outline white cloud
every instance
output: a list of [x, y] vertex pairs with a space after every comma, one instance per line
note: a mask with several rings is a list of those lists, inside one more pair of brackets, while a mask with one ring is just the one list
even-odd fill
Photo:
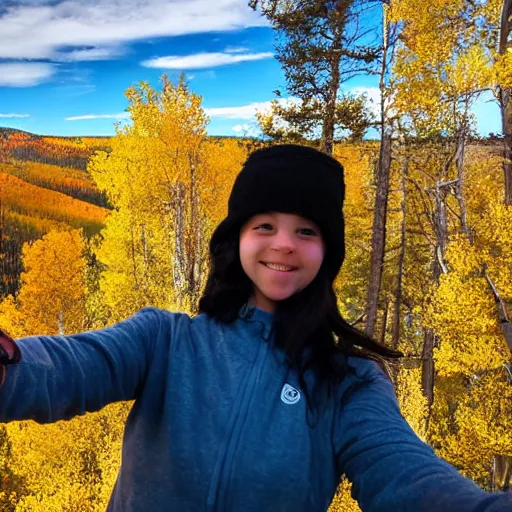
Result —
[[241, 106], [233, 107], [204, 108], [206, 114], [210, 117], [229, 119], [244, 120], [254, 119], [257, 111], [270, 108], [270, 101], [265, 102], [256, 102]]
[[[242, 120], [247, 120], [256, 119], [256, 111], [264, 112], [270, 110], [271, 105], [271, 101], [264, 102], [254, 102], [246, 105], [234, 107], [228, 107], [206, 108], [204, 110], [209, 117], [214, 117], [218, 118]], [[299, 100], [289, 97], [291, 98], [283, 98], [278, 101], [282, 104], [297, 102]]]
[[211, 52], [213, 53], [200, 53], [184, 56], [170, 56], [160, 57], [141, 62], [141, 64], [146, 67], [168, 69], [201, 69], [233, 64], [248, 61], [252, 61], [270, 58], [274, 55], [270, 52], [256, 53], [252, 54]]
[[49, 79], [57, 69], [52, 64], [44, 63], [0, 63], [0, 86], [19, 87], [25, 87], [37, 85]]
[[[203, 109], [209, 117], [240, 120], [256, 120], [256, 112], [266, 112], [270, 110], [271, 106], [271, 101], [255, 102], [240, 106], [207, 108]], [[363, 88], [359, 87], [349, 89], [344, 91], [345, 93], [362, 94], [366, 92], [369, 102], [370, 109], [375, 111], [375, 113], [379, 113], [380, 97], [380, 93], [378, 88], [372, 87]], [[301, 104], [301, 99], [293, 97], [281, 98], [277, 101], [282, 105]], [[238, 126], [245, 126], [243, 125], [235, 125]]]
[[[271, 105], [271, 100], [264, 102], [255, 102], [240, 106], [228, 107], [205, 108], [205, 113], [212, 118], [239, 120], [248, 122], [237, 124], [231, 128], [234, 132], [251, 136], [258, 136], [262, 133], [256, 128], [257, 124], [256, 112], [260, 112], [264, 113], [270, 111]], [[379, 115], [380, 101], [380, 92], [378, 88], [374, 87], [358, 87], [345, 90], [344, 93], [361, 94], [366, 93], [369, 107], [376, 115]], [[295, 104], [300, 106], [301, 100], [295, 97], [277, 99], [279, 103], [284, 106]], [[281, 123], [284, 127], [287, 124], [283, 122]], [[281, 122], [277, 120], [278, 126]]]
[[229, 119], [251, 119], [255, 117], [256, 112], [259, 108], [263, 108], [271, 103], [269, 102], [264, 102], [260, 103], [252, 103], [247, 105], [236, 107], [227, 107], [205, 108], [205, 112], [209, 117]]
[[109, 114], [91, 114], [78, 116], [74, 116], [65, 118], [66, 121], [88, 120], [95, 119], [129, 119], [131, 114], [127, 113]]
[[236, 133], [240, 133], [249, 128], [249, 125], [247, 124], [240, 125], [240, 124], [232, 127], [232, 130], [236, 132]]
[[237, 46], [233, 47], [229, 47], [225, 48], [225, 52], [228, 53], [244, 53], [249, 52], [249, 49], [245, 47], [242, 47]]
[[345, 91], [343, 91], [357, 95], [366, 94], [367, 100], [367, 105], [370, 111], [379, 119], [380, 113], [381, 94], [378, 87], [354, 87]]
[[265, 26], [269, 23], [258, 13], [249, 8], [246, 0], [217, 0], [213, 8], [210, 0], [64, 0], [29, 1], [8, 3], [0, 12], [0, 58], [11, 59], [50, 59], [62, 57], [61, 50], [76, 49], [75, 57], [85, 60], [88, 56], [96, 60], [99, 54], [107, 55], [109, 48], [118, 48], [129, 43], [153, 37], [177, 36], [186, 34], [233, 31], [252, 26]]
[[55, 55], [53, 59], [62, 62], [96, 61], [103, 60], [108, 60], [121, 55], [124, 53], [124, 49], [117, 47], [92, 47], [94, 48], [80, 49], [76, 49], [69, 52], [60, 52]]
[[17, 114], [13, 113], [3, 114], [0, 113], [0, 118], [23, 118], [30, 117], [30, 114]]
[[[206, 114], [210, 117], [227, 119], [242, 120], [256, 120], [256, 112], [265, 112], [270, 110], [271, 105], [271, 101], [255, 102], [240, 106], [207, 108], [204, 109]], [[380, 97], [379, 89], [370, 87], [366, 88], [359, 87], [343, 91], [347, 93], [359, 94], [366, 93], [368, 99], [374, 102], [369, 104], [371, 109], [375, 109], [378, 112]], [[293, 97], [281, 98], [277, 101], [282, 105], [301, 104], [301, 99]]]
[[257, 126], [245, 123], [243, 124], [239, 124], [232, 127], [232, 130], [236, 133], [242, 136], [252, 137], [256, 137], [261, 135], [261, 132]]

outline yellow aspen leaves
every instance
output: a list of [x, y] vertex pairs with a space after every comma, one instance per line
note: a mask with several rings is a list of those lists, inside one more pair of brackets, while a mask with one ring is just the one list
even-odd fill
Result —
[[45, 334], [72, 333], [81, 331], [84, 327], [85, 309], [84, 273], [86, 264], [83, 254], [83, 237], [80, 229], [71, 231], [50, 231], [40, 240], [23, 246], [22, 257], [25, 270], [21, 275], [22, 286], [15, 300], [10, 296], [0, 302], [0, 319], [5, 319], [5, 328], [10, 329], [13, 336], [23, 336]]
[[246, 150], [235, 141], [212, 142], [206, 138], [206, 118], [201, 107], [201, 98], [190, 92], [183, 79], [175, 87], [164, 76], [162, 91], [155, 91], [146, 82], [128, 90], [129, 108], [133, 124], [120, 129], [111, 141], [110, 153], [100, 152], [91, 158], [88, 169], [100, 190], [105, 191], [115, 208], [107, 218], [101, 244], [96, 253], [101, 263], [105, 266], [100, 285], [104, 300], [111, 313], [111, 320], [118, 320], [149, 304], [171, 310], [182, 310], [191, 312], [197, 302], [207, 271], [209, 250], [208, 242], [214, 227], [226, 213], [225, 208], [231, 185], [247, 154]]

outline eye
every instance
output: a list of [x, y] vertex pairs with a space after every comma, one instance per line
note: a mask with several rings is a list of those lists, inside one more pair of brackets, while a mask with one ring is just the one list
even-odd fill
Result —
[[317, 235], [316, 231], [310, 228], [301, 228], [300, 231], [309, 236], [315, 236]]
[[254, 228], [256, 230], [260, 228], [268, 229], [272, 229], [272, 225], [268, 223], [264, 223], [259, 225]]

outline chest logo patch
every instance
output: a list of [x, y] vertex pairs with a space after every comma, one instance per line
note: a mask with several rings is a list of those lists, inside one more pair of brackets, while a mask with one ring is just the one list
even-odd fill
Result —
[[283, 387], [281, 393], [281, 399], [284, 403], [289, 404], [293, 404], [297, 403], [300, 399], [300, 392], [296, 389], [290, 385], [286, 383]]

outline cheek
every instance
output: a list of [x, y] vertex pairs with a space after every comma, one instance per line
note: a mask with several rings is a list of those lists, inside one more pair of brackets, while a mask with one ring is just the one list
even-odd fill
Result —
[[306, 261], [312, 266], [316, 267], [320, 267], [324, 257], [324, 252], [323, 245], [320, 243], [314, 244], [309, 245], [303, 253]]
[[246, 239], [242, 239], [240, 242], [239, 249], [240, 257], [246, 258], [252, 254], [254, 252], [253, 245], [250, 240]]
[[240, 259], [243, 269], [247, 272], [254, 264], [259, 248], [258, 244], [254, 242], [255, 241], [248, 237], [241, 239], [239, 246], [239, 253]]

